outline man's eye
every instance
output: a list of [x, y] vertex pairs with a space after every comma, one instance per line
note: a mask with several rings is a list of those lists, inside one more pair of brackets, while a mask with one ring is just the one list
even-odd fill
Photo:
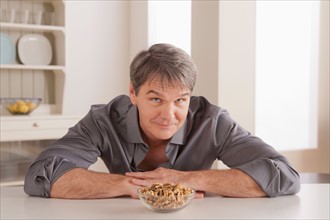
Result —
[[179, 98], [181, 99], [177, 99], [176, 102], [179, 103], [179, 104], [184, 102], [186, 100]]
[[158, 98], [152, 98], [151, 100], [156, 103], [159, 103], [160, 101], [160, 99]]

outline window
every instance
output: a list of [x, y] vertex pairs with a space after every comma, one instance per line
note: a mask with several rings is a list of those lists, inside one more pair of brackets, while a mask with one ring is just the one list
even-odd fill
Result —
[[181, 48], [190, 54], [191, 52], [191, 1], [148, 1], [148, 41], [149, 45], [157, 43], [169, 43]]
[[317, 98], [319, 39], [319, 16], [320, 6], [319, 1], [256, 1], [256, 90], [255, 108], [256, 112], [255, 119], [255, 134], [263, 139], [278, 150], [299, 149], [316, 147], [317, 137]]

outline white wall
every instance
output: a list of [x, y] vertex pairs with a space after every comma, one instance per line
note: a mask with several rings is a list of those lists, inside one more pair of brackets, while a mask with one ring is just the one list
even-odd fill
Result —
[[219, 90], [219, 105], [227, 109], [233, 118], [243, 127], [253, 133], [254, 133], [254, 108], [255, 104], [254, 92], [255, 70], [255, 1], [220, 1], [219, 6], [219, 74], [218, 84]]
[[65, 21], [66, 25], [66, 56], [67, 65], [65, 83], [65, 93], [63, 107], [63, 114], [86, 114], [92, 104], [106, 103], [116, 96], [124, 93], [128, 94], [129, 76], [128, 70], [129, 64], [129, 11], [128, 2], [112, 1], [98, 1], [97, 3], [92, 1], [66, 1]]
[[216, 1], [192, 1], [192, 23], [191, 27], [192, 31], [191, 48], [191, 55], [197, 65], [199, 73], [193, 95], [198, 95], [207, 97], [209, 101], [216, 105], [218, 104], [219, 94], [218, 77], [219, 65], [218, 61], [219, 57], [218, 43], [219, 35], [218, 36], [219, 22], [219, 3]]
[[320, 37], [321, 46], [320, 53], [320, 59], [319, 92], [319, 99], [318, 101], [319, 105], [318, 109], [319, 109], [318, 131], [319, 131], [318, 137], [319, 149], [319, 156], [316, 160], [318, 161], [318, 165], [317, 169], [323, 172], [330, 173], [330, 164], [329, 160], [330, 154], [330, 138], [329, 140], [330, 132], [330, 107], [329, 109], [330, 101], [330, 70], [329, 66], [330, 56], [330, 45], [329, 41], [330, 37], [329, 35], [330, 31], [330, 1], [321, 1], [321, 27], [322, 31]]
[[148, 2], [143, 0], [138, 0], [140, 1], [130, 1], [129, 4], [130, 12], [129, 16], [130, 20], [129, 28], [130, 30], [129, 34], [130, 40], [130, 62], [140, 50], [145, 49], [148, 47]]

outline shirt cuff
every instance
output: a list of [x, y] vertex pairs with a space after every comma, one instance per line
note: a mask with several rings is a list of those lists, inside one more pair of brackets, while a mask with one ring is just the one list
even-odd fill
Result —
[[239, 169], [246, 173], [254, 179], [269, 197], [274, 197], [282, 195], [290, 194], [294, 194], [300, 191], [300, 183], [299, 174], [296, 172], [289, 166], [282, 161], [278, 160], [266, 159], [261, 159], [244, 164], [235, 168]]
[[36, 196], [50, 198], [50, 193], [51, 185], [61, 176], [68, 171], [76, 167], [76, 165], [66, 159], [58, 157], [54, 157], [39, 161], [38, 161], [31, 165], [27, 174], [25, 178], [24, 189], [25, 193], [32, 196]]

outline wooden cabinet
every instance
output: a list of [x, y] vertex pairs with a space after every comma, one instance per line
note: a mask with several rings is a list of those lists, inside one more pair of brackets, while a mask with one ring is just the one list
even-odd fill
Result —
[[[1, 0], [1, 33], [5, 34], [10, 37], [14, 44], [16, 49], [16, 57], [13, 63], [0, 65], [1, 73], [1, 98], [8, 97], [16, 98], [19, 97], [33, 97], [42, 98], [42, 103], [36, 110], [29, 115], [25, 116], [14, 116], [7, 112], [3, 106], [1, 106], [1, 141], [27, 140], [40, 139], [55, 139], [60, 137], [82, 117], [78, 116], [64, 116], [62, 111], [64, 94], [64, 86], [66, 74], [65, 23], [65, 1], [59, 0], [27, 1], [29, 0]], [[44, 36], [50, 41], [52, 49], [52, 59], [50, 65], [26, 65], [21, 62], [18, 55], [17, 46], [20, 38], [27, 34], [36, 34]], [[5, 20], [5, 14], [9, 11], [14, 11], [15, 19], [11, 20]], [[28, 14], [28, 19], [23, 23], [21, 17], [23, 12]], [[36, 22], [35, 17], [37, 13], [42, 13], [42, 20]], [[46, 20], [51, 17], [53, 21]]]

